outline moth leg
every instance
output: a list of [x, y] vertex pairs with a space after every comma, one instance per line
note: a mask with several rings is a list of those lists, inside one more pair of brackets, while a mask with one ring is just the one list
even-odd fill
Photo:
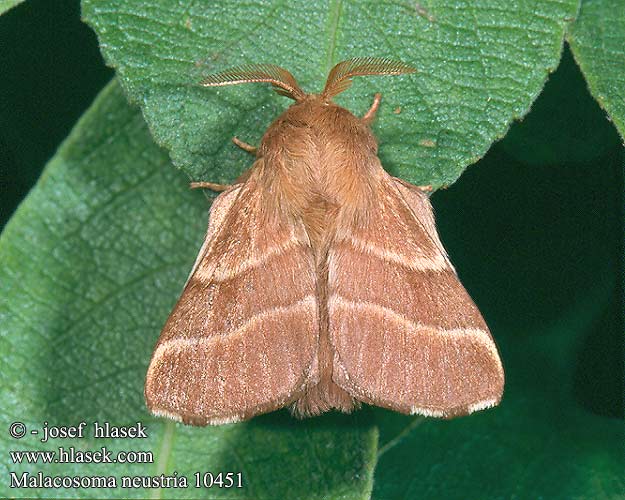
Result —
[[203, 188], [212, 190], [217, 192], [224, 191], [232, 186], [229, 184], [221, 184], [209, 182], [205, 182], [201, 181], [201, 182], [190, 182], [190, 188], [193, 189]]
[[247, 143], [242, 141], [235, 136], [234, 138], [233, 136], [232, 142], [240, 148], [252, 154], [256, 154], [257, 150], [257, 148]]
[[419, 190], [427, 193], [432, 192], [433, 188], [432, 185], [423, 185], [419, 186], [414, 186]]
[[362, 121], [366, 124], [370, 124], [374, 119], [380, 104], [381, 98], [381, 94], [379, 93], [374, 94], [374, 99], [370, 108], [365, 114], [362, 118]]

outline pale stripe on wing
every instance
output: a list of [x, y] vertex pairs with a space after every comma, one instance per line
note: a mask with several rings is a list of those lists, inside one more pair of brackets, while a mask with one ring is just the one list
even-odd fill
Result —
[[175, 338], [165, 341], [156, 348], [149, 368], [148, 377], [149, 380], [152, 371], [156, 370], [159, 364], [159, 360], [170, 350], [178, 351], [191, 347], [195, 348], [200, 347], [207, 347], [213, 344], [226, 340], [230, 340], [234, 337], [245, 335], [248, 330], [255, 328], [264, 321], [274, 315], [287, 314], [294, 311], [301, 310], [313, 310], [315, 319], [316, 319], [316, 296], [310, 295], [298, 301], [287, 306], [277, 306], [262, 311], [249, 318], [246, 322], [234, 330], [223, 334], [215, 334], [203, 337]]
[[333, 308], [343, 308], [348, 314], [353, 316], [355, 312], [361, 313], [365, 311], [373, 312], [404, 326], [407, 331], [418, 331], [431, 335], [435, 335], [448, 336], [458, 338], [470, 338], [486, 349], [489, 354], [496, 362], [500, 371], [503, 371], [496, 347], [488, 332], [482, 329], [474, 328], [459, 328], [445, 329], [438, 326], [429, 325], [414, 321], [390, 308], [375, 303], [369, 302], [348, 300], [334, 294], [329, 301], [330, 317], [334, 317]]
[[[339, 241], [350, 243], [359, 252], [363, 254], [370, 254], [382, 260], [400, 265], [416, 271], [441, 271], [448, 270], [453, 271], [444, 255], [438, 252], [431, 256], [408, 255], [404, 253], [400, 253], [383, 247], [377, 246], [370, 241], [363, 240], [352, 235], [348, 238], [345, 238]], [[330, 264], [336, 259], [337, 250], [333, 249], [330, 254]]]
[[194, 278], [204, 282], [209, 282], [217, 283], [227, 281], [235, 278], [247, 272], [251, 269], [262, 266], [266, 262], [279, 255], [286, 253], [292, 249], [302, 245], [302, 243], [293, 233], [291, 237], [280, 244], [274, 243], [274, 245], [266, 247], [262, 254], [253, 255], [244, 260], [242, 259], [236, 261], [236, 266], [223, 266], [217, 265], [213, 272], [213, 266], [204, 268], [198, 267]]

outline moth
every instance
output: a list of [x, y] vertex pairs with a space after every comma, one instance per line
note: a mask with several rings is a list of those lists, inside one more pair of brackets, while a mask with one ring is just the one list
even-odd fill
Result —
[[247, 65], [209, 76], [202, 85], [217, 86], [256, 82], [270, 82], [278, 93], [296, 101], [268, 127], [257, 149], [235, 139], [240, 146], [256, 155], [254, 163], [232, 186], [196, 182], [195, 186], [223, 190], [211, 206], [208, 233], [182, 293], [157, 342], [146, 377], [145, 398], [152, 413], [195, 425], [231, 423], [285, 407], [298, 417], [315, 416], [332, 409], [349, 413], [363, 402], [404, 413], [449, 418], [497, 405], [502, 396], [504, 376], [497, 349], [483, 318], [459, 280], [438, 236], [427, 187], [413, 185], [387, 174], [377, 157], [377, 142], [370, 128], [381, 100], [378, 93], [364, 117], [357, 117], [331, 100], [350, 86], [352, 77], [363, 75], [397, 75], [415, 71], [403, 63], [381, 58], [358, 58], [341, 62], [332, 69], [321, 94], [306, 94], [287, 70], [273, 65]]

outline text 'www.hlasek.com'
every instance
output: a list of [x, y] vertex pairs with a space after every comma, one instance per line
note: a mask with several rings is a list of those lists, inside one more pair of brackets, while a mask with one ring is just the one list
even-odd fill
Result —
[[140, 422], [127, 426], [116, 426], [106, 422], [81, 422], [75, 425], [54, 425], [44, 422], [39, 426], [16, 421], [9, 426], [8, 433], [17, 442], [24, 447], [9, 450], [8, 487], [13, 491], [26, 490], [41, 489], [129, 489], [244, 488], [242, 472], [235, 472], [199, 470], [188, 473], [167, 469], [171, 452], [171, 432], [164, 431], [152, 441], [146, 426]]

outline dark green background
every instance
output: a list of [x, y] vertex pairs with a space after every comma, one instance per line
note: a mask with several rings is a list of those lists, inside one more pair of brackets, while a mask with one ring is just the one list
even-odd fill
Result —
[[[504, 364], [526, 345], [523, 336], [539, 334], [550, 326], [570, 331], [578, 357], [571, 383], [577, 403], [593, 413], [616, 418], [623, 415], [622, 282], [621, 266], [623, 225], [623, 149], [618, 135], [586, 89], [586, 85], [567, 48], [561, 65], [524, 121], [514, 125], [505, 139], [493, 147], [485, 159], [470, 167], [455, 185], [432, 195], [441, 236], [461, 273], [461, 278], [488, 321], [500, 347]], [[113, 73], [102, 62], [93, 32], [80, 22], [78, 2], [30, 0], [0, 17], [0, 66], [4, 71], [0, 83], [0, 168], [2, 173], [1, 224], [5, 223], [19, 201], [25, 195], [56, 148]], [[522, 373], [510, 373], [508, 391], [522, 391], [527, 387], [518, 380], [548, 378], [550, 363], [558, 358], [557, 343], [534, 354]], [[585, 310], [594, 313], [593, 325], [579, 335]], [[555, 397], [553, 381], [545, 386], [544, 398]]]
[[0, 228], [4, 225], [18, 204], [35, 182], [43, 167], [100, 90], [113, 77], [113, 71], [105, 67], [99, 51], [95, 34], [80, 19], [80, 1], [51, 0], [28, 0], [0, 16], [0, 66], [2, 75], [0, 79], [0, 184], [2, 188], [0, 199]]

